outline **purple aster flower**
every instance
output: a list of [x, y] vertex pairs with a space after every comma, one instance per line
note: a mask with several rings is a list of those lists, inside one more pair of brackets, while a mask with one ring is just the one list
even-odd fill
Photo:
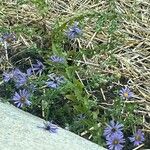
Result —
[[45, 68], [45, 67], [42, 62], [39, 61], [39, 60], [35, 60], [37, 61], [37, 64], [33, 64], [32, 68], [29, 68], [27, 71], [28, 76], [32, 75], [35, 71], [36, 74], [40, 74], [41, 75], [43, 71]]
[[59, 63], [64, 63], [65, 60], [63, 60], [65, 59], [58, 56], [54, 55], [50, 57], [50, 59], [52, 62]]
[[132, 137], [129, 137], [130, 141], [133, 142], [134, 142], [134, 146], [137, 146], [143, 143], [145, 139], [144, 137], [144, 133], [139, 129]]
[[8, 73], [4, 72], [3, 74], [3, 78], [4, 82], [7, 82], [12, 79], [16, 82], [15, 83], [16, 87], [18, 88], [26, 83], [27, 79], [27, 78], [26, 74], [22, 72], [18, 69], [15, 69], [13, 70]]
[[117, 134], [115, 134], [113, 135], [108, 138], [107, 139], [106, 144], [107, 142], [108, 148], [110, 150], [122, 150], [124, 146], [122, 144], [126, 143], [125, 142], [125, 138], [124, 140], [123, 135], [119, 134], [120, 135]]
[[48, 82], [46, 82], [47, 86], [55, 89], [56, 87], [57, 89], [60, 85], [60, 84], [64, 83], [64, 78], [63, 77], [59, 77], [54, 74], [47, 75], [50, 77], [50, 78]]
[[32, 68], [28, 68], [30, 69], [27, 69], [27, 75], [29, 78], [32, 74], [33, 73]]
[[13, 97], [14, 104], [17, 104], [17, 107], [21, 107], [21, 108], [25, 105], [30, 106], [31, 104], [32, 103], [28, 100], [30, 95], [29, 96], [28, 90], [27, 92], [24, 88], [24, 90], [19, 90], [19, 93], [15, 92], [15, 95]]
[[128, 87], [124, 87], [126, 88], [122, 88], [119, 93], [119, 95], [125, 99], [129, 99], [133, 97], [133, 94]]
[[77, 121], [80, 121], [85, 119], [86, 117], [86, 115], [84, 114], [81, 114], [77, 115]]
[[31, 92], [35, 92], [37, 90], [36, 85], [32, 84], [29, 85], [29, 89]]
[[[86, 115], [84, 114], [78, 114], [74, 119], [75, 124], [76, 123], [79, 123], [85, 120], [86, 119]], [[82, 125], [81, 124], [81, 126], [82, 126]]]
[[27, 80], [26, 78], [22, 76], [22, 78], [18, 78], [15, 82], [15, 86], [18, 88], [24, 85], [25, 85], [25, 84]]
[[3, 74], [3, 78], [4, 82], [8, 82], [9, 80], [13, 79], [14, 75], [14, 71], [13, 70], [7, 73], [8, 72], [5, 72]]
[[123, 135], [122, 131], [123, 129], [123, 124], [121, 124], [118, 122], [114, 123], [116, 122], [113, 120], [111, 120], [109, 124], [107, 126], [104, 131], [104, 134], [103, 134], [106, 138], [114, 135], [115, 134], [119, 135]]
[[6, 40], [7, 43], [11, 43], [12, 41], [16, 41], [16, 38], [14, 34], [12, 33], [6, 33], [2, 35], [0, 39], [0, 42], [5, 42]]
[[80, 28], [79, 30], [78, 24], [76, 21], [75, 24], [71, 27], [70, 27], [68, 32], [67, 30], [67, 35], [69, 39], [73, 39], [78, 37], [82, 32]]
[[27, 82], [27, 75], [19, 70], [20, 69], [15, 69], [14, 72], [14, 78], [13, 76], [15, 83], [16, 87], [18, 88], [23, 85]]
[[57, 125], [50, 123], [52, 122], [46, 121], [48, 122], [44, 122], [44, 127], [45, 125], [44, 129], [49, 131], [51, 133], [57, 133], [57, 129], [58, 129]]

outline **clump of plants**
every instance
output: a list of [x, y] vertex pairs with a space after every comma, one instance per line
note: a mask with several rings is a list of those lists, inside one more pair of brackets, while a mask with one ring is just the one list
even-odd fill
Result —
[[[125, 17], [130, 23], [130, 19], [116, 10], [120, 6], [118, 2], [112, 0], [106, 2], [106, 9], [100, 12], [98, 11], [101, 6], [98, 1], [90, 2], [82, 7], [82, 12], [77, 9], [79, 4], [75, 1], [72, 5], [76, 12], [71, 15], [61, 8], [59, 3], [53, 4], [46, 3], [42, 1], [20, 2], [15, 6], [11, 7], [9, 11], [5, 8], [10, 4], [2, 3], [6, 14], [2, 19], [5, 23], [6, 15], [10, 16], [9, 12], [18, 9], [18, 4], [23, 9], [24, 3], [28, 6], [31, 3], [35, 14], [34, 18], [28, 18], [28, 15], [23, 17], [26, 19], [8, 26], [0, 26], [0, 51], [1, 55], [0, 60], [0, 97], [5, 101], [9, 102], [18, 108], [40, 117], [47, 121], [43, 128], [51, 132], [56, 133], [57, 126], [51, 123], [52, 122], [67, 130], [72, 131], [81, 136], [111, 150], [128, 150], [136, 148], [149, 147], [149, 133], [149, 114], [147, 108], [149, 108], [149, 103], [147, 93], [148, 86], [145, 81], [146, 77], [144, 73], [142, 77], [138, 71], [136, 61], [132, 57], [143, 60], [139, 55], [132, 53], [127, 49], [132, 49], [136, 50], [137, 46], [135, 43], [125, 45], [127, 41], [131, 42], [124, 32], [124, 24], [121, 24]], [[148, 67], [146, 57], [141, 65]], [[50, 18], [49, 13], [50, 11], [54, 18]], [[33, 12], [27, 7], [25, 8], [29, 9], [28, 13]], [[91, 11], [87, 12], [88, 7]], [[65, 1], [66, 6], [69, 4]], [[58, 17], [54, 16], [58, 13]], [[42, 18], [46, 19], [43, 22]], [[27, 20], [30, 19], [30, 24]]]

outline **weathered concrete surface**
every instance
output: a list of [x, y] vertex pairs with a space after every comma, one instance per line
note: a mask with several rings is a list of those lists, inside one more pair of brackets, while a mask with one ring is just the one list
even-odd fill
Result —
[[105, 149], [99, 146], [80, 137], [70, 132], [60, 128], [58, 129], [58, 133], [50, 133], [47, 131], [37, 127], [38, 126], [43, 126], [43, 120], [28, 113], [16, 108], [13, 106], [9, 104], [5, 104], [0, 102], [0, 150], [105, 150]]

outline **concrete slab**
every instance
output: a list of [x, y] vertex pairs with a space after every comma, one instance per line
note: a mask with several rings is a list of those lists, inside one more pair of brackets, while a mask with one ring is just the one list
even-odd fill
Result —
[[0, 102], [0, 150], [105, 150], [104, 148], [78, 136], [73, 133], [72, 133], [61, 128], [59, 128], [57, 133], [52, 133], [37, 127], [39, 126], [43, 127], [43, 124], [44, 120], [21, 110], [12, 105]]

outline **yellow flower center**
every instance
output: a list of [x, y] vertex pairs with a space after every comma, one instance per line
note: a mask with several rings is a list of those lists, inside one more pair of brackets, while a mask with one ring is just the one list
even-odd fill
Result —
[[115, 145], [119, 144], [119, 142], [116, 138], [113, 142], [114, 146]]
[[129, 95], [126, 91], [124, 94], [124, 97], [126, 97], [126, 99]]
[[137, 141], [141, 141], [141, 136], [137, 135], [135, 137], [136, 142]]
[[26, 99], [25, 97], [21, 97], [20, 101], [22, 102], [20, 103], [25, 103]]

